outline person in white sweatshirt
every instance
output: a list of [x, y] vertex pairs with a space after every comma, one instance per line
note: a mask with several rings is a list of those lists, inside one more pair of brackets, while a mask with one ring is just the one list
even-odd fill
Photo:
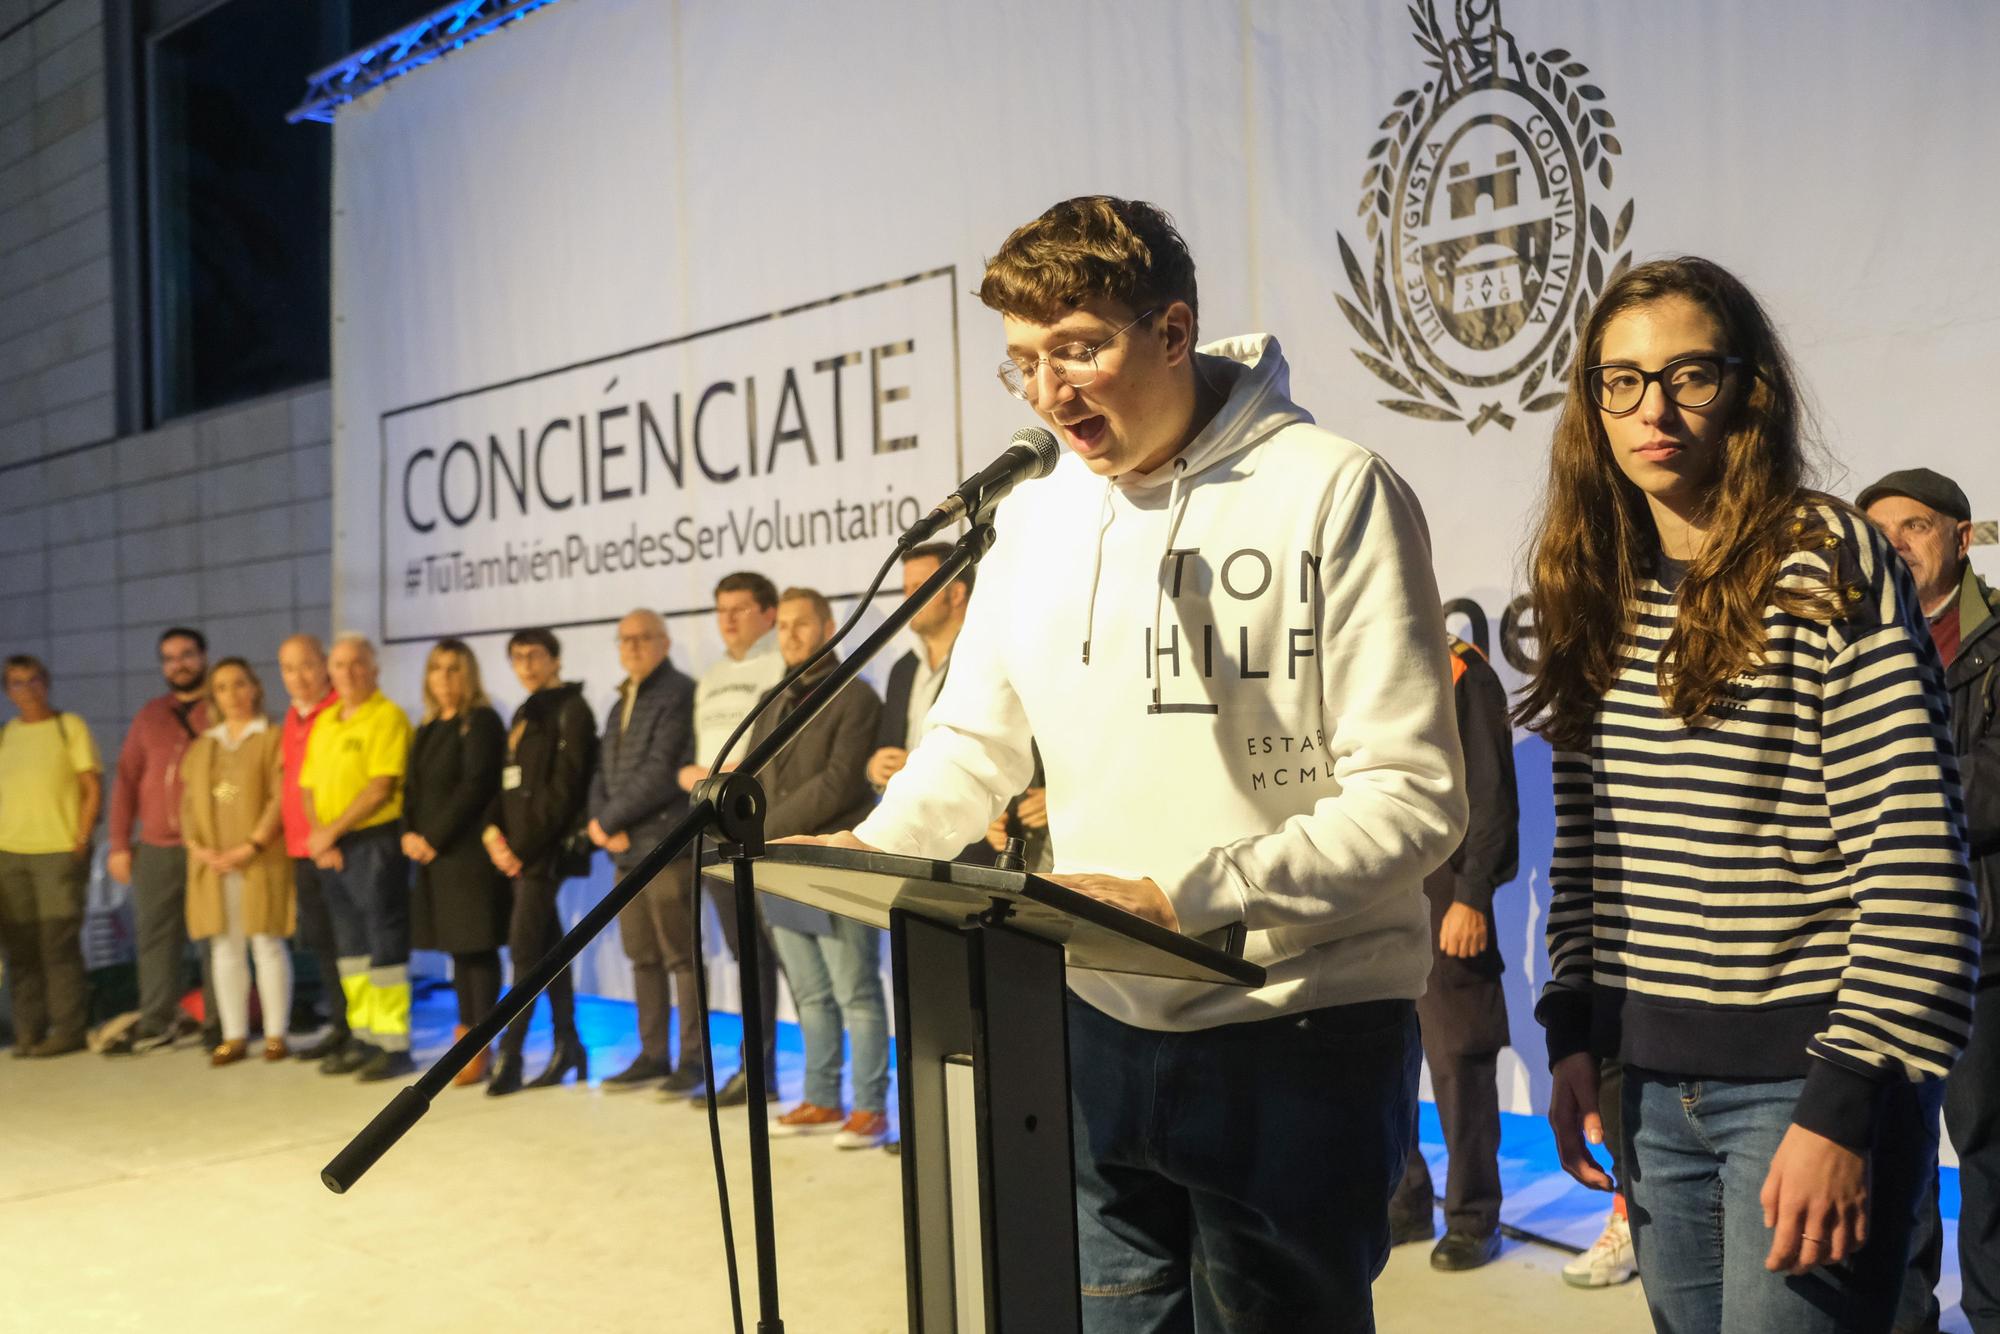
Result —
[[1413, 1007], [1431, 964], [1423, 877], [1453, 852], [1467, 822], [1449, 662], [1424, 520], [1413, 494], [1381, 458], [1323, 429], [1290, 400], [1278, 342], [1260, 333], [1197, 348], [1195, 266], [1168, 217], [1149, 204], [1090, 196], [1061, 203], [1013, 233], [987, 268], [980, 297], [1002, 315], [1008, 353], [999, 375], [1069, 446], [1055, 471], [1009, 498], [929, 729], [868, 819], [825, 843], [943, 859], [977, 834], [1031, 775], [1030, 737], [1041, 743], [1058, 881], [1191, 936], [1240, 922], [1268, 982], [1253, 989], [1071, 971], [1069, 1019], [1083, 1303], [1087, 1330], [1373, 1330], [1369, 1285], [1389, 1252], [1387, 1204], [1414, 1139], [1419, 1046]]
[[[693, 726], [697, 760], [679, 770], [678, 783], [687, 792], [708, 775], [727, 739], [769, 690], [776, 686], [786, 671], [774, 631], [779, 593], [769, 577], [748, 571], [731, 573], [720, 580], [715, 591], [716, 620], [726, 654], [704, 672], [696, 685]], [[762, 1046], [770, 1097], [775, 1098], [776, 1079], [775, 1016], [778, 964], [775, 950], [766, 938], [759, 951], [757, 984], [763, 1001], [764, 1028]], [[707, 888], [728, 948], [740, 960], [741, 954], [734, 897], [728, 889], [708, 880]], [[740, 1105], [748, 1100], [747, 1076], [741, 1065], [715, 1092], [719, 1105]], [[707, 1106], [708, 1080], [693, 1088], [688, 1105], [699, 1109]], [[749, 748], [747, 733], [728, 757], [730, 765], [740, 760]], [[677, 1089], [662, 1094], [672, 1099], [681, 1096]], [[751, 1048], [747, 1041], [742, 1048], [746, 1062]]]

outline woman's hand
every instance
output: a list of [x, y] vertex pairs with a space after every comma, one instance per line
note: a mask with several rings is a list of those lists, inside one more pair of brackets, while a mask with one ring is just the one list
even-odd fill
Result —
[[1794, 1123], [1787, 1130], [1772, 1160], [1760, 1195], [1766, 1227], [1774, 1229], [1773, 1244], [1765, 1262], [1767, 1270], [1799, 1275], [1816, 1266], [1839, 1263], [1852, 1257], [1867, 1241], [1870, 1176], [1868, 1157]]
[[1603, 1144], [1604, 1131], [1599, 1109], [1600, 1066], [1597, 1058], [1584, 1051], [1563, 1058], [1552, 1069], [1553, 1083], [1548, 1114], [1562, 1166], [1572, 1178], [1592, 1189], [1610, 1192], [1616, 1188], [1610, 1176], [1603, 1171], [1585, 1144]]

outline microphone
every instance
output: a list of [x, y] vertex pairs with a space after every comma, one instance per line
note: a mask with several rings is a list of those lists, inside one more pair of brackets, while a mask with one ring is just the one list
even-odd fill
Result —
[[969, 515], [976, 519], [989, 511], [1020, 482], [1044, 477], [1052, 471], [1060, 456], [1060, 448], [1050, 431], [1039, 427], [1027, 427], [1015, 432], [1007, 449], [992, 463], [963, 482], [946, 500], [907, 530], [896, 543], [901, 550], [920, 544], [948, 525]]

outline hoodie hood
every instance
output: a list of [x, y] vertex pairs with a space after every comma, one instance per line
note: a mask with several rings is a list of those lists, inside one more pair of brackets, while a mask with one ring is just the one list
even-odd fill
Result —
[[1176, 477], [1187, 481], [1294, 423], [1313, 423], [1310, 414], [1289, 400], [1289, 370], [1276, 337], [1258, 332], [1221, 340], [1196, 349], [1195, 374], [1224, 394], [1224, 402], [1201, 432], [1171, 461], [1150, 473], [1127, 473], [1112, 483], [1130, 493], [1171, 486]]

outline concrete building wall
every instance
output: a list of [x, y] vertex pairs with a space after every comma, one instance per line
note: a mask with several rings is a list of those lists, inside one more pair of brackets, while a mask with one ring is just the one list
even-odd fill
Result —
[[87, 717], [109, 762], [134, 708], [161, 689], [154, 644], [161, 627], [184, 622], [204, 629], [214, 656], [239, 654], [256, 663], [274, 711], [285, 698], [274, 667], [277, 642], [295, 630], [329, 633], [331, 589], [331, 405], [325, 383], [175, 421], [141, 435], [116, 435], [116, 344], [121, 326], [113, 304], [111, 219], [102, 0], [0, 0], [0, 653], [33, 652], [51, 665], [57, 703]]

